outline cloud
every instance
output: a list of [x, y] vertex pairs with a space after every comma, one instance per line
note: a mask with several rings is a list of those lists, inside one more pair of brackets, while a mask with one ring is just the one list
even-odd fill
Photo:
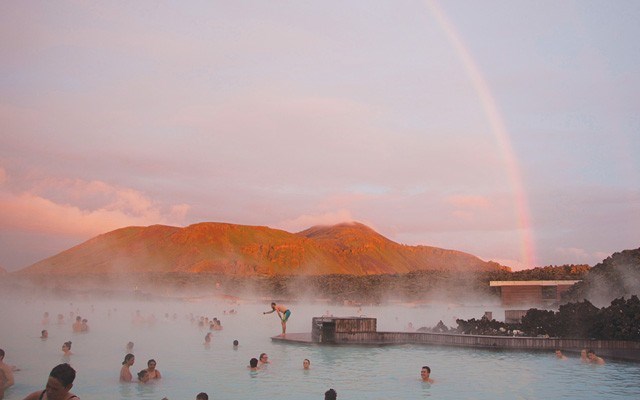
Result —
[[570, 247], [559, 247], [555, 249], [558, 255], [557, 259], [563, 259], [574, 260], [569, 263], [581, 263], [594, 264], [596, 259], [599, 261], [609, 256], [610, 255], [599, 252], [590, 252], [582, 248]]
[[492, 261], [511, 268], [513, 272], [514, 271], [522, 270], [531, 268], [531, 266], [524, 264], [521, 260], [507, 259], [491, 259], [487, 261]]
[[302, 215], [293, 219], [282, 221], [276, 225], [284, 230], [291, 232], [296, 232], [318, 225], [332, 225], [345, 222], [352, 222], [353, 218], [351, 214], [348, 210], [342, 209], [337, 211], [314, 215]]
[[12, 191], [4, 183], [0, 192], [0, 229], [39, 233], [45, 233], [85, 238], [126, 226], [161, 224], [179, 225], [183, 223], [190, 207], [186, 204], [168, 205], [160, 204], [139, 191], [129, 188], [110, 185], [106, 182], [48, 178], [37, 181], [28, 191]]
[[490, 208], [491, 204], [487, 198], [482, 196], [472, 196], [454, 195], [445, 199], [445, 203], [455, 208], [451, 211], [451, 215], [456, 219], [469, 223], [473, 222], [476, 218], [476, 214], [480, 211], [484, 211]]
[[446, 197], [446, 202], [456, 207], [468, 209], [485, 209], [489, 207], [491, 203], [486, 197], [482, 196], [474, 196], [466, 195], [468, 196], [458, 195]]

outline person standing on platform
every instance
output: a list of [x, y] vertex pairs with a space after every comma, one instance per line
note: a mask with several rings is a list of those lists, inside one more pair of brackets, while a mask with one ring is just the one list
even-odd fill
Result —
[[279, 305], [272, 301], [271, 305], [272, 311], [263, 312], [263, 314], [269, 314], [275, 311], [278, 315], [281, 320], [282, 328], [282, 332], [281, 336], [286, 336], [286, 324], [292, 312], [286, 307], [282, 305]]

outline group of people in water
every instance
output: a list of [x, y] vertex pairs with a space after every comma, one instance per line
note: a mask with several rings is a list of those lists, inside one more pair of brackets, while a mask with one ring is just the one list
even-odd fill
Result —
[[[70, 362], [72, 342], [67, 340], [62, 346], [63, 362], [52, 369], [47, 379], [46, 388], [29, 394], [24, 400], [70, 400], [79, 399], [77, 395], [71, 393], [76, 373]], [[0, 400], [4, 398], [4, 391], [15, 383], [13, 372], [19, 369], [4, 363], [5, 352], [0, 348]], [[119, 375], [120, 382], [134, 382], [134, 375], [131, 370], [135, 362], [135, 356], [133, 352], [134, 342], [128, 342], [125, 348], [126, 352]], [[155, 359], [148, 359], [147, 367], [137, 372], [137, 382], [145, 384], [162, 378]], [[276, 313], [280, 319], [282, 330], [282, 336], [286, 335], [286, 325], [291, 315], [291, 311], [288, 307], [272, 302], [270, 310], [262, 313], [266, 314]], [[205, 337], [205, 347], [210, 344], [212, 337], [212, 331], [222, 329], [222, 323], [216, 318], [199, 317], [198, 325], [202, 327], [208, 326], [209, 330]], [[267, 353], [262, 353], [256, 358], [251, 358], [247, 367], [248, 371], [258, 371], [266, 368], [270, 363]], [[582, 349], [580, 359], [583, 362], [602, 366], [606, 362], [591, 349]], [[88, 332], [87, 320], [77, 316], [72, 327], [73, 332]], [[425, 365], [420, 370], [420, 380], [431, 385], [435, 382], [431, 375], [431, 368]], [[325, 394], [325, 400], [337, 399], [337, 392], [333, 389], [329, 389]], [[311, 369], [311, 361], [306, 358], [302, 362], [302, 369], [307, 370]], [[209, 400], [206, 392], [197, 393], [196, 400]], [[554, 355], [559, 359], [566, 361], [566, 357], [559, 348]], [[138, 310], [133, 319], [133, 323], [138, 323], [143, 318]], [[42, 329], [40, 339], [45, 340], [49, 337], [47, 329]], [[49, 316], [46, 312], [42, 320], [44, 325], [49, 324]], [[239, 341], [233, 340], [234, 349], [238, 349]], [[63, 315], [59, 313], [58, 322], [63, 321]], [[192, 314], [192, 324], [195, 320]], [[236, 310], [231, 310], [236, 314]]]
[[[580, 358], [581, 362], [593, 364], [598, 365], [604, 365], [605, 363], [603, 358], [596, 355], [592, 349], [582, 349], [580, 353]], [[555, 354], [556, 358], [562, 360], [566, 360], [569, 358], [564, 355], [560, 349], [556, 349]]]
[[81, 316], [77, 316], [75, 321], [73, 325], [72, 326], [73, 332], [88, 332], [89, 330], [88, 321], [87, 319], [83, 319]]
[[[154, 359], [150, 359], [147, 363], [147, 368], [143, 369], [137, 373], [138, 381], [141, 383], [146, 383], [152, 380], [157, 379], [161, 379], [161, 375], [160, 371], [156, 367], [157, 363]], [[119, 380], [122, 382], [133, 382], [133, 376], [130, 369], [135, 363], [135, 357], [133, 353], [128, 353], [124, 358], [120, 372]]]

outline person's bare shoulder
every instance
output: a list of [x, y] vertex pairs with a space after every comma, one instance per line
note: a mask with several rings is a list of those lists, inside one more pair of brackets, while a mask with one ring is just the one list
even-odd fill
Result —
[[38, 400], [40, 396], [42, 393], [42, 391], [38, 391], [34, 392], [25, 397], [23, 400]]

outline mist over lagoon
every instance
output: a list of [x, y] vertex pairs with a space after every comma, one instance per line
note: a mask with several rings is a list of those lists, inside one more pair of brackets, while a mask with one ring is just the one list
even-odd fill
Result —
[[[274, 315], [263, 315], [272, 299], [239, 298], [227, 299], [214, 295], [176, 298], [155, 297], [151, 300], [136, 300], [134, 292], [117, 298], [73, 298], [69, 300], [40, 297], [35, 290], [32, 295], [19, 298], [3, 296], [3, 306], [0, 310], [0, 346], [8, 353], [4, 361], [21, 369], [15, 373], [16, 383], [5, 395], [6, 400], [21, 399], [30, 392], [43, 388], [50, 368], [63, 360], [60, 348], [64, 341], [73, 341], [70, 364], [78, 371], [73, 391], [83, 399], [175, 399], [192, 398], [202, 390], [217, 399], [245, 399], [258, 393], [264, 399], [320, 398], [330, 386], [337, 390], [340, 398], [363, 399], [414, 399], [418, 397], [498, 399], [526, 396], [533, 398], [552, 398], [561, 394], [586, 398], [625, 398], [639, 388], [640, 364], [610, 361], [600, 368], [581, 364], [575, 354], [565, 363], [560, 363], [552, 354], [445, 348], [414, 345], [372, 347], [275, 344], [269, 337], [280, 334], [280, 322]], [[504, 310], [496, 303], [466, 305], [453, 303], [361, 305], [349, 306], [330, 304], [325, 301], [283, 302], [293, 311], [286, 332], [311, 332], [311, 317], [324, 315], [343, 316], [361, 315], [378, 318], [378, 331], [404, 331], [410, 322], [417, 328], [423, 326], [431, 327], [441, 320], [449, 326], [455, 326], [455, 318], [476, 318], [490, 310], [497, 318]], [[147, 359], [155, 359], [164, 378], [151, 384], [118, 383], [118, 374], [128, 341], [134, 342], [135, 365], [131, 368], [133, 373], [145, 368]], [[203, 340], [210, 327], [197, 325], [200, 317], [219, 318], [224, 329], [212, 332], [212, 344], [206, 348]], [[250, 375], [246, 368], [249, 359], [265, 352], [272, 362], [266, 369]], [[72, 333], [70, 312], [88, 319], [90, 330], [85, 333]], [[426, 385], [419, 381], [419, 370], [424, 365], [430, 365], [436, 384]], [[305, 357], [311, 360], [311, 370], [302, 371], [302, 361]], [[49, 325], [42, 326], [43, 312], [50, 314]], [[50, 331], [46, 341], [38, 338], [42, 329]], [[65, 318], [64, 324], [56, 324], [56, 317], [60, 312]], [[232, 341], [237, 339], [241, 345], [234, 351]], [[465, 385], [458, 384], [461, 376], [465, 377]]]

